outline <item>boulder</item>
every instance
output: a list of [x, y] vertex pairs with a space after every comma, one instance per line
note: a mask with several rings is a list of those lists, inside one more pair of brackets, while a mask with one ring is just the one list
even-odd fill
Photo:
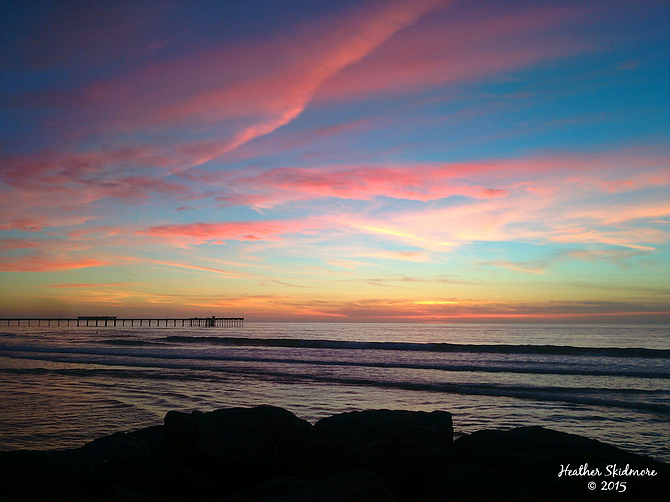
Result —
[[9, 481], [1, 488], [10, 500], [65, 500], [164, 501], [164, 497], [159, 493], [163, 484], [162, 443], [162, 426], [129, 433], [117, 433], [97, 439], [77, 449], [53, 451], [17, 451], [0, 453], [0, 471]]
[[396, 410], [368, 410], [368, 411], [345, 413], [322, 419], [314, 425], [318, 436], [338, 447], [340, 456], [350, 468], [369, 469], [382, 476], [393, 493], [397, 500], [416, 500], [421, 497], [428, 480], [455, 461], [455, 453], [453, 449], [453, 428], [451, 414], [442, 411], [426, 412], [416, 412]]
[[382, 478], [370, 471], [351, 471], [334, 474], [321, 481], [317, 481], [292, 478], [273, 478], [260, 486], [245, 490], [225, 499], [224, 502], [345, 502], [392, 502], [396, 499], [386, 487]]
[[217, 410], [209, 413], [194, 412], [189, 414], [171, 411], [165, 417], [165, 434], [166, 460], [172, 471], [172, 482], [178, 484], [181, 480], [180, 474], [186, 469], [194, 469], [204, 474], [211, 481], [223, 487], [223, 492], [228, 493], [248, 485], [260, 483], [271, 477], [280, 475], [319, 476], [331, 471], [332, 446], [317, 437], [311, 424], [280, 408], [269, 406], [259, 406], [254, 408], [234, 408]]
[[586, 463], [593, 467], [599, 467], [604, 471], [606, 466], [615, 463], [623, 467], [627, 462], [641, 468], [646, 467], [662, 468], [664, 465], [649, 458], [625, 451], [611, 445], [589, 438], [535, 426], [523, 427], [505, 431], [497, 430], [483, 430], [459, 438], [454, 445], [461, 458], [486, 468], [528, 474], [557, 476], [561, 466], [570, 464], [574, 468]]
[[331, 442], [339, 447], [355, 452], [361, 452], [379, 443], [390, 442], [402, 443], [429, 450], [440, 450], [451, 449], [453, 445], [453, 427], [451, 414], [443, 411], [423, 412], [417, 412], [401, 410], [368, 410], [364, 411], [339, 414], [319, 420], [315, 425], [315, 429], [318, 436]]
[[294, 493], [316, 483], [314, 480], [294, 477], [290, 476], [277, 476], [270, 479], [259, 485], [244, 488], [223, 499], [223, 502], [257, 502], [274, 501], [281, 497]]
[[90, 465], [108, 461], [114, 458], [128, 460], [143, 460], [156, 459], [162, 456], [165, 450], [163, 426], [154, 426], [129, 433], [119, 432], [99, 438], [79, 448], [76, 455], [81, 461]]
[[[479, 431], [456, 440], [454, 445], [461, 461], [469, 464], [472, 475], [454, 477], [464, 491], [472, 497], [463, 496], [463, 500], [474, 500], [475, 480], [480, 479], [487, 484], [497, 475], [503, 479], [513, 480], [512, 484], [503, 482], [505, 489], [514, 493], [517, 500], [590, 500], [644, 500], [663, 486], [668, 486], [670, 466], [592, 439], [539, 427], [522, 427], [507, 431], [491, 430]], [[648, 469], [656, 471], [656, 476], [608, 476], [608, 465], [623, 469], [627, 465], [634, 469]], [[625, 492], [621, 493], [612, 488], [603, 490], [603, 483], [626, 482]], [[559, 472], [568, 467], [571, 472], [582, 470], [583, 474], [559, 476]], [[590, 490], [587, 484], [592, 481], [596, 483], [596, 490]], [[601, 474], [593, 474], [597, 468]]]
[[[207, 413], [167, 413], [165, 424], [129, 433], [115, 433], [76, 449], [46, 452], [24, 451], [0, 452], [0, 497], [13, 502], [25, 500], [112, 501], [218, 501], [237, 502], [370, 501], [427, 502], [451, 500], [467, 501], [583, 501], [600, 500], [633, 501], [650, 499], [670, 486], [670, 466], [587, 438], [537, 427], [525, 427], [506, 431], [484, 430], [453, 440], [451, 415], [444, 412], [418, 412], [379, 410], [334, 415], [313, 425], [280, 408], [264, 406], [253, 408], [230, 408]], [[614, 476], [605, 476], [606, 468], [616, 465], [618, 469], [653, 470], [657, 475], [642, 477], [619, 472]], [[604, 475], [558, 475], [564, 467], [577, 472], [582, 468], [599, 469]], [[602, 483], [626, 483], [625, 491], [603, 490]], [[598, 484], [592, 492], [587, 486], [592, 480]]]

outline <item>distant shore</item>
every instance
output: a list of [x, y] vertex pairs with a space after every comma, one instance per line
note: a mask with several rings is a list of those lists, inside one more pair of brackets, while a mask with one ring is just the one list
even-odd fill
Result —
[[169, 501], [173, 500], [262, 501], [328, 501], [561, 500], [644, 500], [664, 491], [670, 480], [670, 465], [587, 438], [538, 427], [524, 427], [506, 431], [484, 430], [454, 440], [451, 414], [442, 411], [424, 412], [373, 410], [340, 414], [325, 418], [312, 425], [280, 407], [262, 406], [251, 408], [229, 408], [206, 413], [168, 412], [163, 425], [103, 437], [76, 449], [41, 452], [37, 451], [0, 452], [0, 471], [5, 479], [0, 486], [0, 501], [49, 500]]

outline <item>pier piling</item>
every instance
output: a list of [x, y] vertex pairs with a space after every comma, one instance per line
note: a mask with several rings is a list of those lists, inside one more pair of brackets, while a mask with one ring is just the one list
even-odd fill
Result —
[[120, 318], [109, 316], [81, 316], [74, 318], [0, 318], [0, 322], [5, 322], [8, 327], [12, 325], [21, 326], [21, 322], [26, 322], [29, 327], [35, 322], [40, 326], [42, 322], [47, 322], [47, 326], [51, 326], [53, 320], [59, 327], [63, 321], [69, 327], [71, 322], [78, 327], [117, 327], [119, 321], [124, 328], [127, 320], [132, 328], [135, 326], [135, 320], [139, 321], [139, 326], [145, 326], [144, 321], [148, 322], [147, 326], [151, 327], [154, 320], [156, 327], [161, 327], [161, 321], [164, 321], [165, 328], [174, 327], [225, 327], [244, 327], [244, 318], [238, 318], [218, 317], [214, 316], [208, 317], [174, 318]]

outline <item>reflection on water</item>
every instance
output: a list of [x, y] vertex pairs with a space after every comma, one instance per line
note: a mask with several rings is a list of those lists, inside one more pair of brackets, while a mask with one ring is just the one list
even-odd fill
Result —
[[[588, 436], [661, 459], [670, 460], [667, 430], [670, 419], [670, 358], [664, 351], [670, 350], [667, 326], [533, 326], [465, 325], [451, 326], [393, 325], [249, 324], [243, 329], [206, 328], [198, 330], [162, 328], [91, 330], [87, 329], [3, 328], [0, 339], [0, 449], [71, 447], [109, 433], [161, 423], [167, 410], [207, 410], [223, 407], [268, 404], [282, 406], [311, 421], [339, 412], [371, 408], [451, 411], [457, 435], [480, 429], [538, 425]], [[187, 339], [202, 336], [258, 339], [355, 341], [360, 342], [399, 342], [409, 345], [401, 350], [368, 349], [352, 343], [332, 348], [301, 346], [225, 344]], [[415, 350], [416, 344], [437, 343], [514, 346], [505, 352], [461, 350], [437, 351]], [[649, 352], [630, 351], [615, 355], [602, 350], [576, 351], [575, 355], [556, 354], [553, 350], [527, 350], [527, 345], [543, 346], [644, 348]]]

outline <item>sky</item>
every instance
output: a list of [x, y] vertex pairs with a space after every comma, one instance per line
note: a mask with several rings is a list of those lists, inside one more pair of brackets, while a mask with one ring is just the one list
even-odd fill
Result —
[[362, 322], [670, 322], [670, 4], [665, 1], [492, 1], [462, 0], [368, 1], [252, 0], [235, 2], [3, 2], [1, 7], [0, 316], [230, 316], [255, 321]]

